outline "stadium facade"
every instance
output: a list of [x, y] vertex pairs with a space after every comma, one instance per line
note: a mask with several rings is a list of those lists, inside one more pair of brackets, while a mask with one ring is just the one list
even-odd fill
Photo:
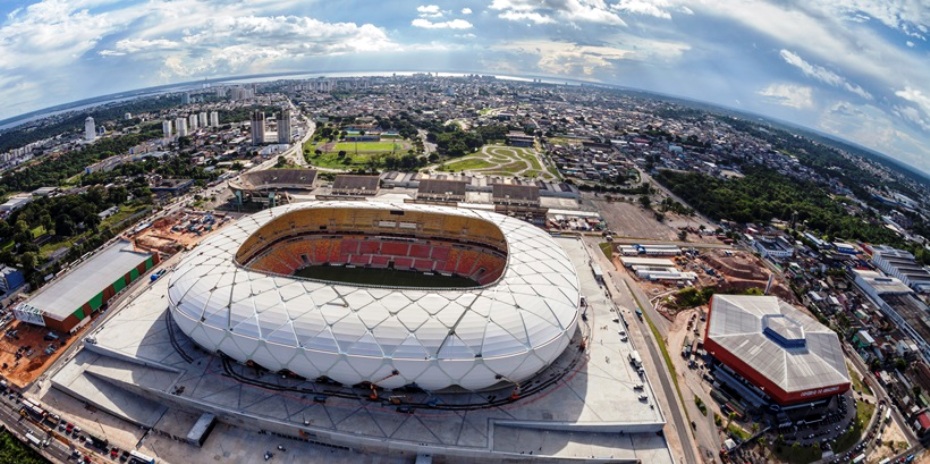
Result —
[[846, 392], [850, 387], [850, 379], [841, 345], [835, 332], [791, 305], [773, 296], [714, 295], [710, 307], [704, 344], [706, 351], [723, 364], [749, 382], [776, 403], [783, 406], [814, 401]]
[[[371, 384], [386, 388], [413, 386], [432, 391], [456, 387], [474, 391], [527, 380], [551, 364], [567, 347], [578, 325], [580, 292], [577, 272], [563, 249], [544, 231], [528, 223], [491, 212], [456, 209], [430, 205], [353, 202], [310, 202], [280, 206], [243, 219], [204, 241], [178, 265], [169, 282], [169, 308], [180, 329], [209, 352], [220, 352], [238, 361], [276, 371], [288, 371], [309, 379], [329, 379], [346, 385]], [[300, 268], [322, 265], [407, 270], [423, 273], [466, 277], [475, 283], [469, 288], [401, 288], [315, 280], [292, 276]]]

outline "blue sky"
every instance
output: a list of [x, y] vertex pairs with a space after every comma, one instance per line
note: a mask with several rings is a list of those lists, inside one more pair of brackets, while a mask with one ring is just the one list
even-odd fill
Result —
[[518, 75], [563, 76], [621, 85], [691, 98], [779, 118], [839, 136], [882, 152], [930, 173], [930, 10], [922, 0], [703, 0], [573, 0], [393, 1], [387, 2], [288, 0], [66, 0], [20, 1], [1, 0], [0, 13], [0, 119], [60, 103], [127, 90], [204, 78], [269, 72], [400, 71], [460, 71]]

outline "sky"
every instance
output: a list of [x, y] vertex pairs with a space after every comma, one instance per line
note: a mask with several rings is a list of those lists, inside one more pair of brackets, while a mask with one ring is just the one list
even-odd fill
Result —
[[218, 77], [275, 72], [426, 71], [564, 77], [618, 85], [689, 98], [773, 117], [832, 134], [877, 150], [925, 172], [930, 172], [930, 11], [927, 0], [488, 0], [477, 1], [155, 0], [0, 0], [0, 119], [67, 102], [139, 88]]

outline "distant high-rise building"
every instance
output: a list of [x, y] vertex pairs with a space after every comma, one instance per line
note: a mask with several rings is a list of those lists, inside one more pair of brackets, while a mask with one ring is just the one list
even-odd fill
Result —
[[209, 116], [210, 122], [210, 126], [215, 128], [220, 126], [219, 125], [219, 116], [217, 111], [212, 111]]
[[130, 112], [126, 112], [124, 115], [124, 119], [127, 120], [133, 119], [132, 118], [132, 114]]
[[199, 120], [199, 122], [198, 127], [207, 127], [208, 125], [208, 114], [205, 112], [200, 112], [198, 116]]
[[199, 127], [198, 122], [198, 118], [196, 113], [193, 113], [189, 115], [189, 130], [193, 132], [194, 131]]
[[252, 145], [261, 145], [265, 143], [265, 114], [261, 111], [257, 110], [252, 113], [251, 120], [251, 127]]
[[292, 136], [291, 125], [291, 117], [290, 109], [284, 107], [277, 115], [278, 144], [290, 144]]
[[184, 137], [188, 135], [187, 119], [183, 117], [178, 117], [175, 122], [175, 126], [177, 133], [178, 137]]
[[181, 103], [184, 105], [190, 104], [191, 99], [189, 93], [186, 92], [182, 94], [181, 99]]
[[163, 132], [163, 134], [165, 138], [171, 138], [172, 134], [172, 124], [170, 120], [164, 120], [162, 124]]
[[93, 142], [96, 137], [96, 133], [95, 122], [92, 117], [88, 116], [85, 120], [85, 140], [88, 142]]

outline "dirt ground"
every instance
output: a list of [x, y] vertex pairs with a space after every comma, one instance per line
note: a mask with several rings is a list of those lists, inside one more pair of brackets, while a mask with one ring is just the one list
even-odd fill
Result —
[[[644, 208], [637, 203], [633, 203], [617, 201], [609, 202], [600, 198], [591, 200], [616, 236], [623, 238], [639, 238], [649, 240], [677, 241], [680, 229], [689, 227], [696, 231], [702, 224], [707, 231], [712, 231], [715, 227], [697, 217], [681, 216], [671, 212], [663, 213], [666, 219], [663, 224], [655, 219], [655, 212]], [[688, 233], [686, 241], [697, 243], [717, 244], [722, 243], [713, 235], [700, 235], [696, 233]]]
[[[216, 228], [225, 223], [226, 214], [222, 212], [209, 212], [186, 210], [168, 217], [162, 218], [154, 222], [152, 226], [133, 237], [137, 246], [151, 250], [156, 250], [166, 253], [172, 254], [182, 249], [188, 249], [196, 245], [209, 232], [203, 222], [204, 217], [208, 214], [212, 214], [216, 221], [210, 228]], [[191, 225], [195, 226], [193, 230], [189, 229]]]
[[[14, 319], [3, 329], [4, 336], [0, 338], [0, 373], [11, 383], [18, 387], [22, 387], [30, 383], [43, 374], [46, 369], [64, 352], [66, 348], [80, 339], [80, 334], [69, 337], [65, 334], [55, 332], [60, 338], [56, 340], [43, 340], [50, 329], [21, 322]], [[51, 345], [55, 347], [55, 352], [51, 355], [47, 355], [44, 350]], [[22, 354], [19, 360], [15, 358], [18, 352]], [[8, 335], [15, 332], [15, 338]]]
[[[895, 456], [901, 450], [906, 448], [907, 439], [895, 421], [891, 421], [888, 425], [885, 426], [881, 435], [883, 445], [875, 449], [868, 457], [868, 462], [880, 462], [883, 458]], [[894, 452], [890, 446], [893, 442], [895, 451]]]

